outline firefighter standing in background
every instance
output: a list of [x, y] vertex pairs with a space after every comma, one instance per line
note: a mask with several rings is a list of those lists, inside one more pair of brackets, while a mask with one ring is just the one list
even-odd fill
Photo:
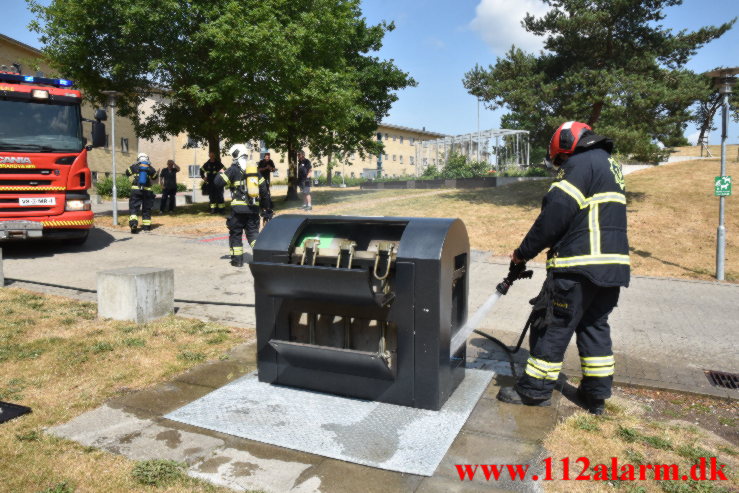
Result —
[[232, 266], [243, 267], [243, 247], [242, 236], [245, 231], [249, 245], [253, 247], [259, 232], [260, 210], [264, 205], [269, 203], [269, 195], [266, 180], [260, 176], [256, 165], [247, 165], [248, 157], [246, 145], [238, 144], [231, 147], [229, 152], [233, 158], [233, 164], [224, 172], [215, 177], [214, 183], [221, 187], [228, 187], [232, 192], [231, 213], [226, 223], [229, 230], [229, 243]]
[[260, 176], [265, 179], [268, 195], [267, 200], [262, 206], [262, 215], [264, 226], [274, 217], [273, 204], [271, 197], [270, 183], [272, 173], [277, 170], [269, 152], [266, 152], [257, 165]]
[[151, 165], [148, 155], [144, 153], [140, 153], [137, 157], [137, 162], [129, 167], [125, 172], [126, 176], [133, 177], [131, 191], [129, 201], [129, 226], [133, 234], [138, 233], [138, 220], [139, 210], [141, 211], [142, 227], [143, 231], [151, 231], [151, 211], [154, 201], [154, 194], [152, 190], [152, 182], [157, 179], [158, 173]]
[[204, 163], [200, 169], [200, 177], [204, 180], [209, 198], [211, 214], [221, 213], [225, 213], [224, 192], [224, 188], [215, 184], [214, 180], [225, 167], [217, 157], [215, 152], [209, 152], [209, 160]]
[[544, 309], [538, 323], [533, 324], [530, 339], [530, 354], [525, 371], [514, 387], [502, 388], [497, 397], [503, 402], [536, 406], [547, 406], [560, 373], [565, 352], [572, 335], [576, 336], [583, 378], [578, 389], [578, 397], [591, 414], [604, 414], [605, 400], [610, 397], [615, 365], [608, 321], [609, 315], [617, 304], [621, 287], [627, 287], [630, 279], [630, 267], [627, 228], [625, 186], [621, 166], [611, 156], [613, 142], [609, 139], [596, 135], [588, 125], [578, 122], [567, 122], [558, 128], [550, 142], [547, 161], [560, 168], [556, 179], [544, 197], [540, 214], [520, 245], [511, 255], [512, 263], [519, 264], [533, 258], [547, 247], [547, 278], [539, 298]]

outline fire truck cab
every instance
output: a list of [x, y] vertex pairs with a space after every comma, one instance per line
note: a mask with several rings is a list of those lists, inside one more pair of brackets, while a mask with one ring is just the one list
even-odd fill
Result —
[[[82, 96], [80, 91], [72, 89], [72, 82], [68, 80], [22, 75], [17, 72], [0, 72], [0, 241], [31, 239], [58, 239], [79, 243], [85, 242], [93, 225], [93, 214], [88, 190], [91, 185], [91, 175], [87, 161], [87, 154], [92, 148], [83, 136], [81, 109]], [[104, 125], [98, 121], [93, 123], [93, 144], [98, 147], [105, 144]]]

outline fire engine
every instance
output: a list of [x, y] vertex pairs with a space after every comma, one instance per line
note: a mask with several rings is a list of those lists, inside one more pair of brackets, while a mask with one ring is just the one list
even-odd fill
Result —
[[[93, 226], [93, 214], [88, 190], [91, 185], [91, 175], [87, 162], [88, 153], [92, 148], [105, 145], [104, 125], [99, 121], [104, 118], [104, 111], [98, 110], [97, 121], [83, 119], [81, 115], [82, 96], [80, 91], [72, 89], [73, 83], [65, 79], [23, 75], [17, 72], [0, 72], [0, 240], [31, 239], [38, 238], [63, 240], [83, 244]], [[93, 121], [93, 145], [88, 145], [82, 131], [82, 121]]]

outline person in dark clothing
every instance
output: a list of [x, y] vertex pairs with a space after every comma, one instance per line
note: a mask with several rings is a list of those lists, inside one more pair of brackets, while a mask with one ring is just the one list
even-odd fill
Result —
[[177, 183], [176, 174], [180, 171], [180, 167], [171, 159], [167, 161], [167, 167], [160, 172], [160, 179], [162, 186], [162, 194], [160, 208], [160, 212], [163, 213], [167, 210], [171, 212], [174, 210], [175, 204], [175, 198], [177, 190]]
[[545, 307], [530, 335], [530, 354], [525, 371], [514, 387], [501, 388], [497, 399], [508, 403], [541, 406], [550, 405], [550, 398], [558, 379], [566, 349], [572, 336], [576, 335], [583, 377], [577, 395], [591, 414], [603, 414], [606, 399], [610, 397], [615, 366], [608, 317], [617, 304], [621, 287], [629, 287], [630, 267], [627, 228], [625, 186], [621, 166], [611, 157], [613, 141], [595, 134], [588, 125], [578, 122], [567, 122], [559, 127], [553, 136], [549, 146], [548, 160], [560, 168], [556, 179], [544, 197], [540, 214], [520, 245], [511, 255], [512, 264], [520, 264], [533, 258], [547, 247], [547, 278], [539, 298]]
[[144, 231], [151, 231], [151, 211], [154, 201], [154, 194], [152, 190], [152, 181], [157, 179], [158, 173], [151, 165], [148, 155], [144, 153], [140, 153], [137, 158], [137, 162], [132, 165], [126, 170], [125, 175], [129, 177], [133, 177], [131, 191], [129, 201], [129, 226], [132, 234], [138, 233], [138, 219], [139, 211], [141, 211], [142, 227]]
[[268, 193], [268, 196], [263, 206], [263, 211], [262, 215], [265, 225], [273, 216], [273, 203], [271, 197], [270, 185], [272, 172], [277, 171], [273, 160], [271, 160], [270, 154], [268, 151], [257, 165], [260, 175], [265, 180]]
[[312, 210], [311, 194], [312, 164], [305, 156], [305, 152], [301, 151], [298, 154], [298, 185], [304, 197], [304, 204], [302, 208], [305, 210]]
[[246, 146], [242, 144], [236, 144], [229, 151], [233, 158], [233, 164], [225, 171], [220, 173], [215, 179], [215, 183], [222, 187], [228, 187], [232, 192], [231, 213], [226, 223], [229, 230], [229, 243], [232, 267], [243, 267], [243, 245], [242, 236], [245, 232], [249, 245], [253, 247], [259, 233], [260, 209], [269, 197], [266, 181], [259, 173], [256, 165], [247, 166], [248, 159]]
[[225, 212], [224, 191], [223, 187], [215, 184], [214, 179], [225, 167], [217, 157], [215, 152], [210, 152], [208, 161], [203, 164], [200, 169], [200, 175], [205, 183], [205, 187], [209, 196], [210, 210], [212, 214]]

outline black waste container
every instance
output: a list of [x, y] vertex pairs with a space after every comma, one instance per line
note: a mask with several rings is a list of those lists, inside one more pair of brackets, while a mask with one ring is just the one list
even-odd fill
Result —
[[265, 382], [438, 411], [464, 377], [465, 346], [450, 356], [450, 340], [466, 321], [468, 292], [469, 244], [466, 228], [460, 219], [426, 218], [394, 218], [281, 215], [269, 222], [258, 238], [250, 266], [255, 282], [259, 380]]

